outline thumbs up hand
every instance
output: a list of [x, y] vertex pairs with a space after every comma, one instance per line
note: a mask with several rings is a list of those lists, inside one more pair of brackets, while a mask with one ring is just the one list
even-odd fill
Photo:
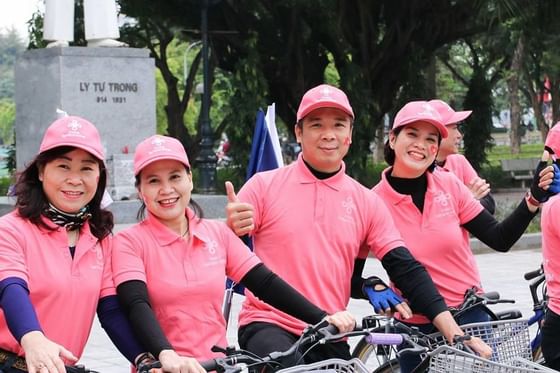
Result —
[[254, 230], [253, 212], [253, 208], [252, 204], [240, 202], [235, 192], [234, 185], [230, 182], [226, 180], [225, 185], [228, 202], [226, 206], [226, 223], [234, 232], [238, 236], [242, 236], [250, 233]]

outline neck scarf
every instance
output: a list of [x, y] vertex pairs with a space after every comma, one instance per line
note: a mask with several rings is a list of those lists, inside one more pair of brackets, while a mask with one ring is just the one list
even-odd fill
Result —
[[62, 211], [58, 209], [49, 203], [49, 207], [43, 211], [43, 215], [59, 226], [64, 227], [69, 231], [79, 229], [86, 221], [92, 217], [92, 215], [89, 211], [89, 206], [87, 205], [80, 209], [78, 213], [74, 214], [70, 214]]

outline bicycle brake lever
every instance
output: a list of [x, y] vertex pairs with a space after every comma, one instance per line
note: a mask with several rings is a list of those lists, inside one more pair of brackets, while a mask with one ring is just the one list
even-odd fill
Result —
[[225, 348], [215, 345], [214, 344], [211, 348], [212, 353], [213, 352], [217, 352], [226, 354], [227, 350], [227, 348]]
[[147, 373], [151, 371], [153, 369], [158, 369], [162, 367], [161, 362], [157, 361], [151, 361], [153, 362], [141, 363], [139, 366], [137, 370], [138, 373]]

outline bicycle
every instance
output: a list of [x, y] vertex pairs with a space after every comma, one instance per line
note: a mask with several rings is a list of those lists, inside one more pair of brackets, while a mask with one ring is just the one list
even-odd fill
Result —
[[[72, 366], [65, 366], [66, 373], [99, 373], [98, 371], [86, 368], [84, 365], [79, 364]], [[153, 369], [161, 368], [161, 363], [158, 361], [154, 361], [149, 363], [140, 364], [137, 369], [137, 373], [149, 373]]]
[[334, 372], [347, 373], [368, 373], [367, 369], [359, 359], [344, 360], [340, 359], [329, 359], [311, 364], [300, 364], [298, 360], [293, 367], [284, 367], [279, 363], [279, 359], [291, 356], [298, 350], [304, 347], [310, 349], [317, 344], [336, 342], [348, 337], [359, 336], [367, 336], [379, 344], [385, 344], [398, 345], [403, 343], [403, 335], [391, 333], [371, 333], [368, 329], [358, 328], [351, 332], [339, 333], [333, 325], [325, 326], [325, 322], [306, 328], [298, 340], [288, 350], [281, 352], [273, 352], [264, 357], [260, 357], [247, 351], [229, 347], [225, 349], [214, 347], [213, 352], [223, 352], [227, 356], [211, 359], [200, 364], [208, 371], [216, 371], [220, 373], [236, 373], [247, 370], [261, 369], [266, 366], [270, 370], [280, 373], [293, 373], [327, 369]]
[[531, 350], [533, 361], [534, 361], [542, 365], [546, 365], [542, 354], [541, 345], [542, 338], [541, 333], [541, 327], [544, 320], [546, 310], [547, 300], [546, 283], [542, 264], [539, 269], [525, 273], [524, 278], [525, 280], [530, 281], [529, 287], [533, 304], [533, 310], [534, 314], [530, 317], [528, 322], [530, 327], [534, 325], [536, 326], [536, 333], [530, 343]]
[[[453, 347], [449, 345], [446, 339], [439, 333], [430, 334], [423, 339], [429, 344], [421, 355], [422, 361], [413, 372], [478, 372], [482, 373], [501, 372], [552, 372], [547, 368], [533, 362], [529, 342], [529, 331], [528, 320], [501, 320], [461, 325], [466, 337], [462, 337], [464, 341], [472, 337], [477, 337], [483, 340], [492, 347], [493, 355], [488, 359], [477, 356], [467, 349], [461, 341], [454, 341]], [[384, 373], [400, 371], [398, 367], [384, 366], [375, 371]], [[402, 326], [397, 324], [397, 329], [402, 330]], [[407, 349], [397, 352], [402, 355]]]
[[[352, 353], [352, 357], [360, 359], [368, 368], [370, 372], [400, 372], [397, 356], [397, 352], [395, 347], [371, 344], [366, 338], [362, 338], [356, 345]], [[461, 316], [475, 308], [479, 308], [489, 315], [490, 320], [509, 320], [521, 318], [521, 312], [517, 310], [511, 310], [499, 312], [493, 312], [488, 306], [493, 304], [504, 303], [514, 303], [513, 300], [505, 299], [501, 299], [499, 293], [495, 292], [490, 292], [477, 295], [476, 288], [472, 288], [466, 291], [462, 304], [458, 307], [454, 308], [450, 308], [450, 310], [456, 320], [460, 320]], [[362, 326], [372, 329], [375, 332], [389, 332], [395, 329], [395, 321], [382, 316], [373, 315], [363, 318], [366, 324]]]

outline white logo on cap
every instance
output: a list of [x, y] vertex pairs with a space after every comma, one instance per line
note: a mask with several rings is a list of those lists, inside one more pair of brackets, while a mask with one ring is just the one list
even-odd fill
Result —
[[78, 131], [82, 126], [78, 121], [74, 119], [68, 125], [71, 131]]
[[321, 90], [321, 95], [326, 98], [330, 98], [331, 94], [331, 89], [328, 87], [323, 87]]
[[165, 139], [164, 139], [160, 137], [155, 137], [151, 142], [155, 147], [159, 147], [163, 145], [165, 143]]
[[166, 140], [163, 138], [158, 136], [154, 138], [151, 142], [152, 146], [153, 144], [153, 149], [148, 153], [150, 154], [158, 152], [168, 152], [172, 150], [165, 146], [165, 144]]
[[432, 106], [426, 103], [422, 105], [422, 110], [416, 114], [419, 116], [424, 116], [435, 117], [436, 111]]
[[62, 135], [63, 138], [70, 137], [76, 137], [85, 138], [85, 136], [79, 130], [83, 127], [82, 126], [77, 120], [73, 119], [67, 126], [69, 130], [68, 131], [67, 133]]

